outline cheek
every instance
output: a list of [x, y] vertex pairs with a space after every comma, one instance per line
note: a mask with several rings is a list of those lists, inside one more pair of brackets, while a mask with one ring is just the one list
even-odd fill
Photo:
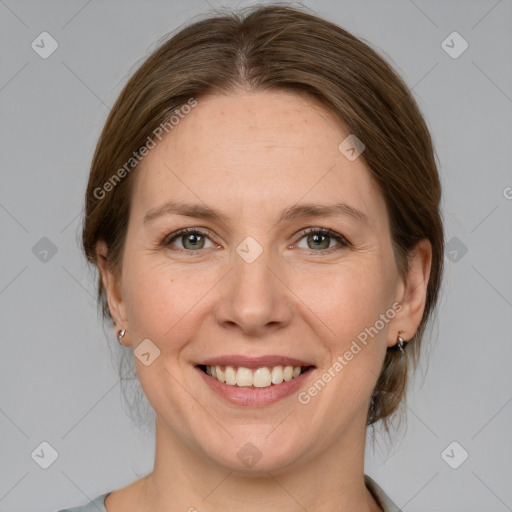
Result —
[[304, 298], [307, 305], [314, 313], [309, 315], [321, 331], [320, 337], [330, 356], [321, 367], [318, 378], [326, 384], [317, 383], [315, 389], [306, 390], [309, 396], [323, 395], [320, 402], [338, 407], [340, 421], [351, 411], [361, 408], [365, 409], [381, 369], [386, 349], [386, 337], [389, 327], [389, 322], [394, 316], [395, 311], [392, 307], [394, 277], [392, 259], [385, 263], [386, 259], [369, 257], [346, 265], [330, 276], [316, 274], [311, 280], [304, 280], [297, 295]]
[[214, 279], [211, 272], [202, 271], [196, 266], [193, 271], [189, 268], [179, 268], [175, 265], [171, 265], [163, 258], [159, 258], [157, 263], [155, 256], [133, 253], [126, 257], [123, 267], [125, 288], [124, 293], [131, 330], [141, 339], [148, 338], [158, 345], [173, 339], [179, 344], [179, 338], [185, 339], [187, 332], [194, 321], [195, 315], [200, 308], [200, 301], [214, 284]]
[[319, 335], [331, 347], [331, 352], [343, 350], [345, 346], [361, 332], [370, 327], [391, 307], [393, 294], [393, 270], [380, 263], [385, 259], [371, 256], [340, 263], [331, 273], [321, 269], [305, 276], [296, 277], [291, 287], [299, 298], [304, 312], [320, 329]]

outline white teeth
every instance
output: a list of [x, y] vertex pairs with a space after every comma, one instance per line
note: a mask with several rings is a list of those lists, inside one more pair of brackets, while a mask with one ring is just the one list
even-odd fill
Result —
[[[253, 379], [253, 383], [254, 387], [269, 387], [271, 384], [271, 374], [269, 369], [265, 367], [259, 368], [254, 372]], [[300, 372], [300, 366], [299, 368], [299, 374]]]
[[279, 384], [283, 382], [283, 367], [281, 366], [277, 366], [272, 369], [271, 378], [272, 385], [273, 384]]
[[232, 386], [264, 388], [280, 384], [284, 381], [289, 381], [300, 376], [302, 372], [302, 367], [298, 366], [294, 367], [290, 365], [286, 366], [262, 367], [255, 369], [251, 369], [244, 367], [225, 366], [224, 367], [218, 366], [206, 366], [206, 373], [219, 381]]
[[253, 377], [252, 372], [249, 368], [239, 367], [236, 376], [236, 384], [240, 387], [247, 387], [252, 386], [253, 382]]
[[225, 371], [226, 377], [226, 384], [233, 385], [233, 387], [236, 383], [236, 378], [237, 374], [235, 370], [232, 366], [227, 366]]
[[216, 371], [216, 378], [221, 382], [226, 382], [226, 372], [221, 370], [220, 366], [217, 366], [215, 367]]

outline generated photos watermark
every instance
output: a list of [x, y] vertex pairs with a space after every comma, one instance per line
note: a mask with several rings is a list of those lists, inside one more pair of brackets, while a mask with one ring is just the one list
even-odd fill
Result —
[[107, 194], [113, 190], [117, 184], [133, 170], [149, 153], [153, 149], [158, 145], [156, 140], [161, 141], [163, 136], [171, 131], [179, 124], [180, 120], [185, 118], [198, 103], [196, 99], [190, 98], [186, 103], [174, 111], [173, 114], [157, 127], [147, 139], [144, 145], [137, 151], [133, 152], [132, 156], [100, 187], [96, 187], [93, 192], [94, 197], [99, 200], [105, 198]]
[[305, 405], [310, 403], [311, 399], [319, 394], [333, 378], [337, 376], [362, 349], [361, 345], [366, 346], [370, 338], [373, 339], [396, 315], [396, 314], [402, 310], [402, 306], [399, 302], [395, 302], [386, 312], [380, 315], [378, 320], [371, 326], [366, 328], [357, 335], [357, 339], [353, 340], [349, 349], [337, 357], [334, 363], [305, 391], [300, 392], [297, 396], [299, 403]]

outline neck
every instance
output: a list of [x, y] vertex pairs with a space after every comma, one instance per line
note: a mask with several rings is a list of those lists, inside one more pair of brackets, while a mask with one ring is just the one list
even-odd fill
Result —
[[351, 429], [323, 452], [304, 457], [279, 470], [250, 475], [237, 473], [217, 464], [194, 446], [179, 438], [157, 417], [156, 424], [156, 451], [154, 469], [145, 479], [144, 502], [153, 509], [169, 512], [174, 510], [208, 512], [225, 509], [228, 503], [230, 509], [248, 512], [266, 510], [295, 511], [299, 508], [313, 512], [380, 512], [381, 510], [364, 483], [365, 426]]

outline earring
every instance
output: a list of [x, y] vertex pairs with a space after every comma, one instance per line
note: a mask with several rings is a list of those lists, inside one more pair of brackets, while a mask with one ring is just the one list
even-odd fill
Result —
[[127, 330], [123, 329], [119, 331], [117, 335], [117, 338], [120, 343], [126, 332], [126, 331]]
[[406, 346], [408, 342], [403, 340], [403, 338], [399, 336], [397, 338], [397, 344], [389, 348], [393, 350], [400, 351], [403, 353], [401, 354], [405, 354], [404, 349]]

